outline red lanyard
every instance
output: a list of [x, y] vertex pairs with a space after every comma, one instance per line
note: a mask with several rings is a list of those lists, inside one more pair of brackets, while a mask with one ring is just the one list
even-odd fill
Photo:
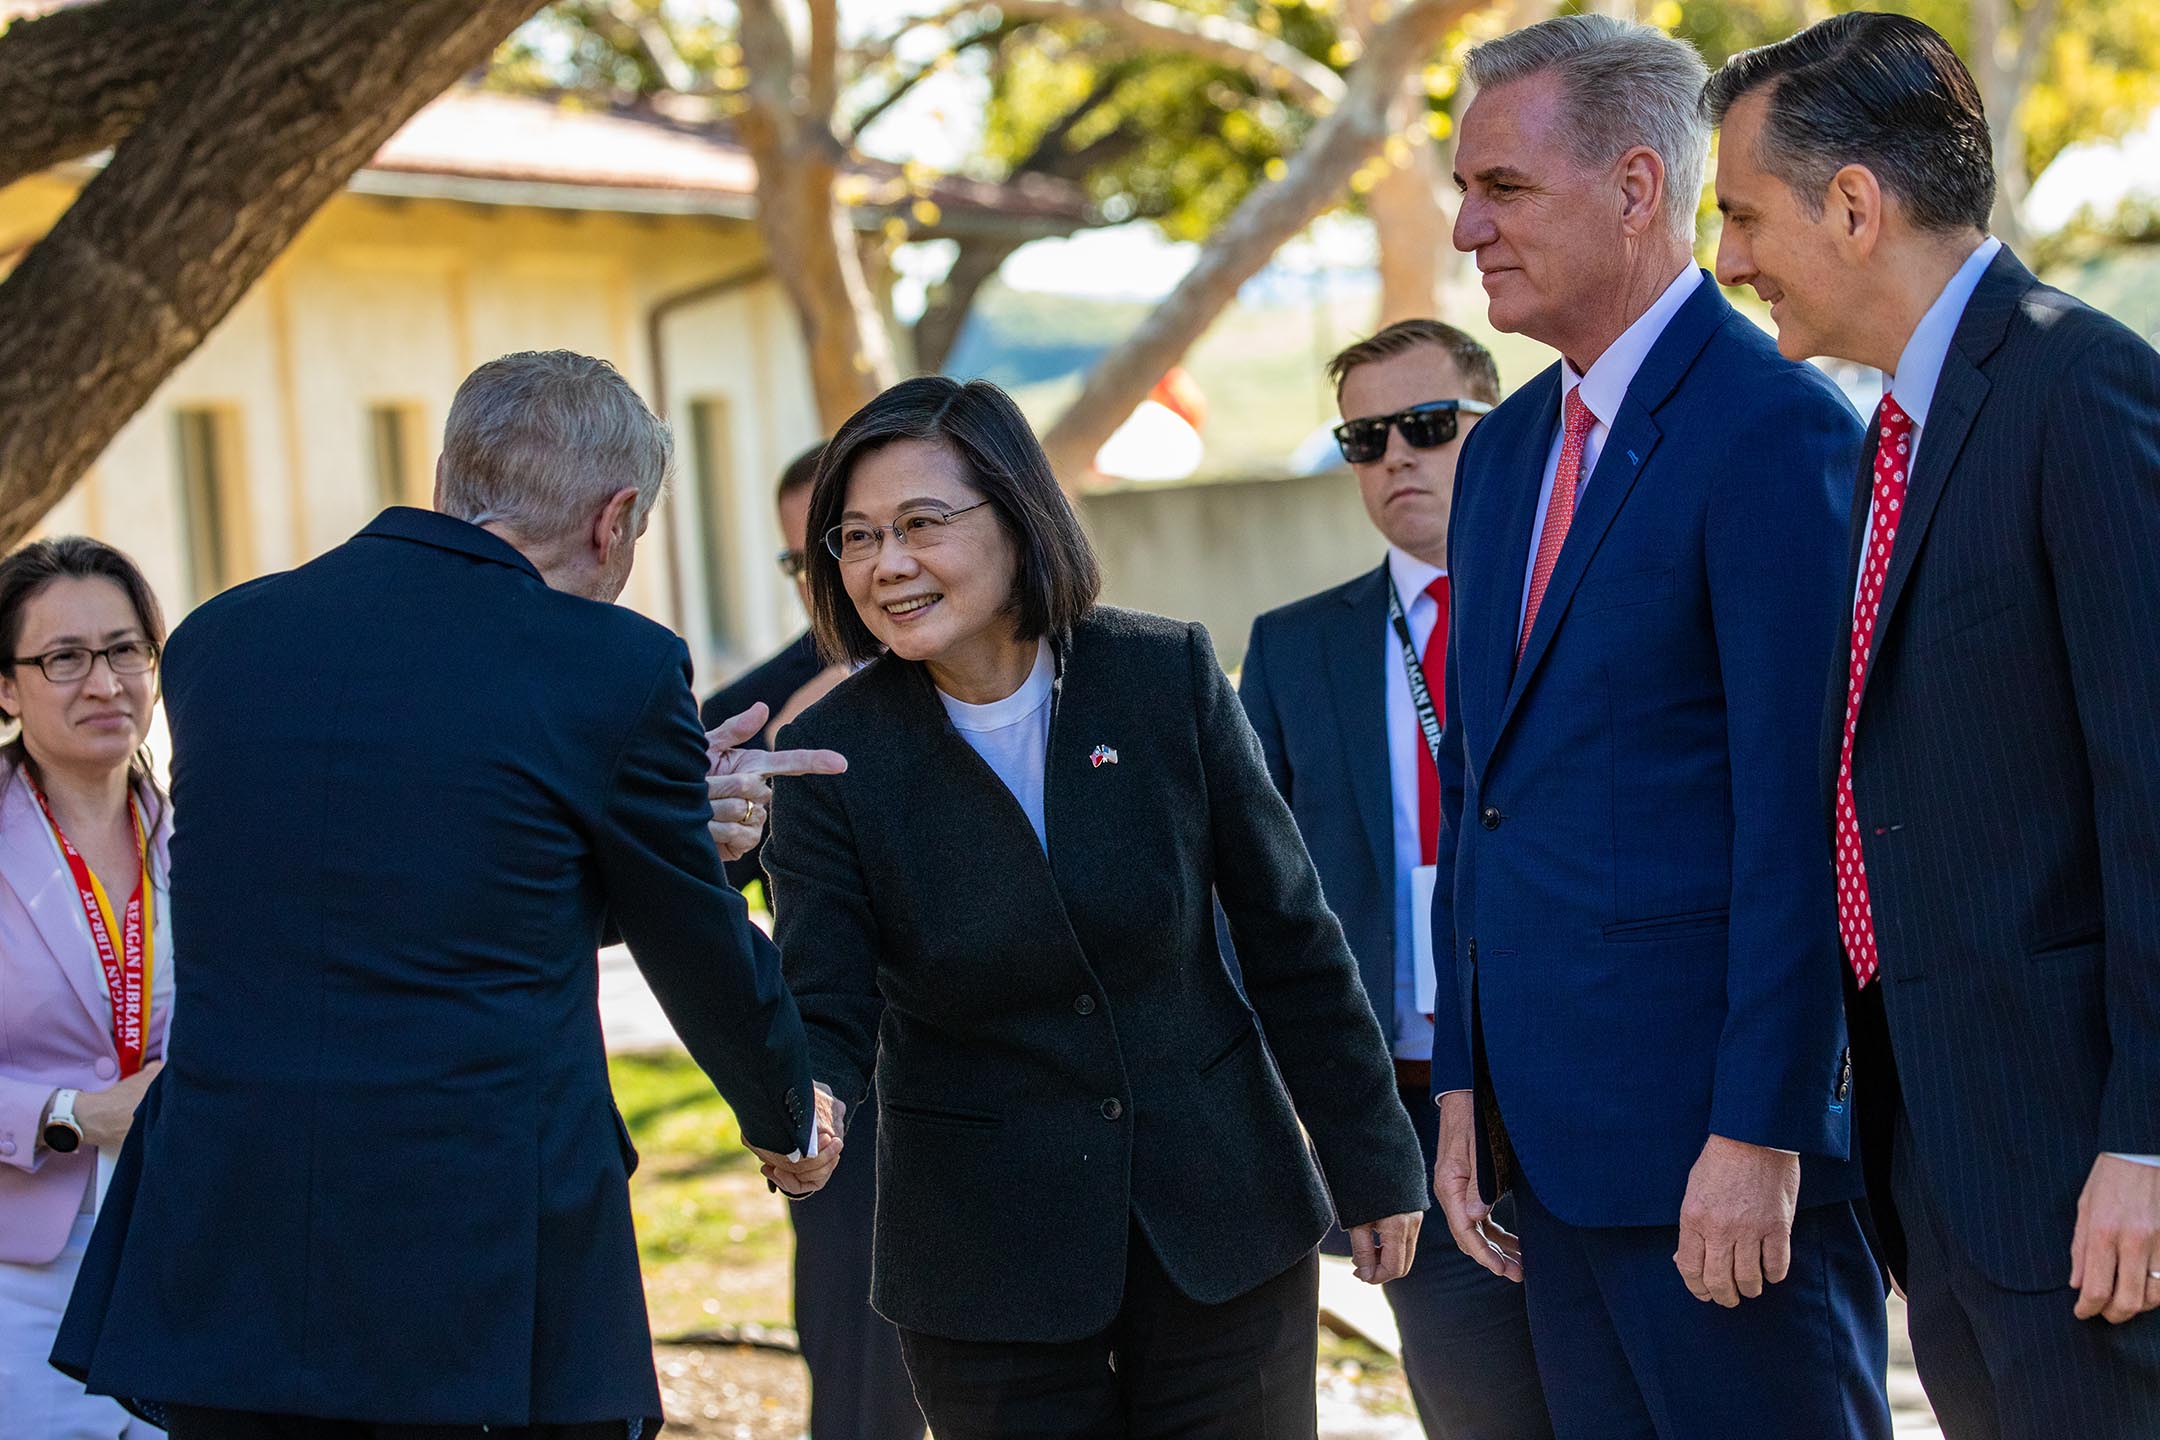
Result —
[[144, 912], [148, 881], [148, 853], [140, 816], [132, 795], [129, 804], [142, 864], [134, 893], [129, 899], [121, 923], [121, 944], [116, 948], [111, 934], [105, 897], [83, 858], [62, 831], [41, 788], [31, 787], [69, 865], [100, 961], [111, 1002], [115, 1048], [122, 1079], [139, 1071], [143, 1060], [149, 1005], [148, 940]]

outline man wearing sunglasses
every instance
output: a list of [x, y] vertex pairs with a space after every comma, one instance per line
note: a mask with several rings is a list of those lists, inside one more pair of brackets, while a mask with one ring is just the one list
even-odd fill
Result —
[[[840, 1168], [820, 1193], [787, 1208], [795, 1231], [794, 1318], [811, 1381], [810, 1437], [814, 1440], [921, 1440], [926, 1429], [901, 1358], [896, 1330], [869, 1306], [870, 1249], [876, 1194], [874, 1163]], [[772, 717], [766, 731], [744, 742], [747, 747], [768, 748], [768, 737], [839, 678], [821, 660], [810, 630], [706, 699], [700, 717], [708, 730], [762, 702]], [[776, 506], [784, 547], [777, 561], [808, 611], [806, 587], [809, 503], [824, 445], [822, 441], [791, 460], [777, 484]], [[849, 1114], [848, 1138], [864, 1156], [875, 1156], [875, 1095]], [[740, 889], [763, 877], [760, 845], [726, 867], [730, 881]]]
[[[1277, 785], [1290, 805], [1358, 961], [1369, 996], [1394, 1049], [1400, 1093], [1432, 1163], [1438, 1114], [1428, 1097], [1435, 973], [1426, 925], [1438, 834], [1437, 717], [1445, 711], [1443, 665], [1450, 594], [1444, 555], [1457, 453], [1471, 426], [1500, 399], [1497, 372], [1488, 351], [1465, 333], [1431, 319], [1398, 322], [1336, 356], [1329, 365], [1344, 422], [1335, 432], [1370, 517], [1389, 547], [1384, 562], [1358, 578], [1259, 617], [1246, 650], [1240, 693]], [[1520, 1291], [1448, 1245], [1422, 1247], [1410, 1273], [1384, 1288], [1402, 1335], [1404, 1366], [1426, 1430], [1434, 1439], [1543, 1440], [1550, 1436]]]

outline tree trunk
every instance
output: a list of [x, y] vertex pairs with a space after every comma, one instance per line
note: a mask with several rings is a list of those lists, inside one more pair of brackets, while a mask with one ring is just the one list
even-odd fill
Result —
[[1361, 59], [1352, 67], [1343, 104], [1315, 126], [1281, 178], [1252, 191], [1202, 248], [1198, 262], [1159, 307], [1130, 336], [1109, 351], [1090, 373], [1081, 394], [1045, 435], [1044, 442], [1055, 469], [1067, 486], [1075, 486], [1090, 472], [1094, 454], [1168, 370], [1234, 298], [1240, 286], [1265, 265], [1280, 246], [1339, 198], [1352, 172], [1383, 145], [1390, 132], [1388, 114], [1407, 75], [1422, 66], [1448, 26], [1477, 5], [1477, 0], [1411, 0], [1374, 33]]
[[184, 6], [171, 0], [104, 0], [12, 24], [0, 38], [0, 134], [8, 138], [0, 153], [0, 187], [53, 165], [115, 146], [136, 127], [173, 79], [194, 67], [213, 32], [243, 6], [246, 0], [201, 0]]
[[1005, 260], [1026, 241], [1021, 237], [995, 235], [960, 239], [958, 252], [945, 278], [933, 288], [923, 313], [912, 330], [916, 365], [926, 374], [943, 371], [981, 289], [997, 275]]
[[0, 288], [0, 550], [13, 544], [57, 502], [130, 418], [241, 298], [310, 218], [413, 112], [486, 57], [540, 2], [531, 0], [245, 0], [212, 31], [198, 61], [177, 75], [101, 172]]
[[[832, 128], [835, 76], [803, 76], [794, 40], [773, 0], [739, 0], [739, 38], [750, 79], [739, 130], [757, 166], [758, 226], [774, 269], [795, 310], [810, 359], [814, 396], [827, 434], [899, 376], [893, 345], [869, 286], [846, 211], [833, 190], [843, 150]], [[837, 53], [821, 28], [811, 48], [821, 65], [837, 65]]]
[[2029, 185], [2018, 118], [2019, 108], [2036, 68], [2052, 38], [2060, 0], [2032, 0], [2031, 8], [2020, 17], [2012, 0], [1971, 0], [1973, 71], [1987, 117], [1997, 184], [1990, 230], [2014, 249], [2022, 248], [2030, 238], [2024, 222], [2023, 206]]
[[[1407, 318], [1438, 316], [1442, 261], [1450, 246], [1451, 219], [1440, 203], [1439, 187], [1444, 177], [1424, 120], [1429, 110], [1421, 68], [1403, 76], [1386, 116], [1392, 137], [1382, 147], [1389, 167], [1365, 197], [1368, 216], [1374, 228], [1381, 290], [1376, 329]], [[1376, 23], [1369, 9], [1353, 3], [1345, 13], [1350, 27], [1363, 45], [1370, 45]]]

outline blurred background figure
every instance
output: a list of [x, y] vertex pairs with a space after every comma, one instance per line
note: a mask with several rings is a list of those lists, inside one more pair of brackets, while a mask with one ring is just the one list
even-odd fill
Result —
[[[920, 1440], [925, 1426], [905, 1370], [895, 1328], [870, 1306], [871, 1246], [876, 1198], [877, 1100], [873, 1092], [849, 1113], [848, 1141], [857, 1148], [855, 1163], [840, 1165], [824, 1189], [787, 1209], [796, 1236], [793, 1281], [794, 1323], [810, 1377], [811, 1440]], [[814, 633], [807, 628], [781, 650], [707, 698], [700, 719], [708, 730], [762, 702], [774, 718], [763, 734], [746, 743], [765, 747], [780, 728], [849, 674], [850, 666], [825, 664], [819, 657]], [[791, 460], [779, 480], [776, 502], [784, 548], [777, 559], [808, 609], [808, 511], [823, 445], [822, 441]], [[761, 846], [728, 866], [729, 879], [740, 888], [763, 879]]]
[[1108, 481], [1173, 481], [1187, 479], [1199, 471], [1207, 455], [1202, 433], [1209, 413], [1206, 400], [1194, 378], [1183, 367], [1171, 367], [1095, 454], [1094, 470]]
[[51, 1367], [48, 1356], [92, 1230], [104, 1184], [146, 1086], [162, 1066], [174, 986], [167, 895], [169, 811], [142, 749], [157, 697], [157, 664], [164, 632], [159, 602], [131, 559], [94, 539], [72, 537], [31, 543], [0, 562], [0, 711], [16, 733], [0, 747], [0, 1436], [7, 1440], [131, 1440], [161, 1433]]
[[[1436, 1155], [1437, 1112], [1430, 1095], [1435, 975], [1429, 918], [1439, 823], [1437, 756], [1448, 620], [1447, 527], [1459, 450], [1478, 414], [1499, 402], [1499, 379], [1492, 355], [1470, 335], [1434, 319], [1402, 320], [1338, 354], [1328, 365], [1344, 420], [1333, 442], [1355, 475], [1366, 511], [1388, 546], [1379, 568], [1257, 618], [1247, 647], [1239, 692], [1277, 787], [1290, 805], [1392, 1048], [1400, 1100], [1418, 1132], [1428, 1168]], [[1520, 1288], [1487, 1271], [1450, 1243], [1427, 1243], [1410, 1273], [1384, 1289], [1402, 1338], [1402, 1360], [1421, 1419], [1433, 1440], [1538, 1440], [1551, 1435]]]

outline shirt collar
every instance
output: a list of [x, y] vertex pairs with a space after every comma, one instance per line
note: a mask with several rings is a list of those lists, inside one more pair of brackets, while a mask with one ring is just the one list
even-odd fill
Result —
[[1434, 579], [1445, 573], [1442, 567], [1434, 566], [1392, 545], [1388, 549], [1388, 572], [1407, 615]]
[[1886, 378], [1885, 393], [1894, 395], [1900, 408], [1919, 426], [1923, 427], [1946, 355], [1971, 296], [2002, 243], [1992, 236], [1983, 240], [1956, 271], [1911, 333], [1891, 376]]
[[1586, 374], [1578, 374], [1563, 356], [1561, 399], [1564, 428], [1566, 395], [1579, 387], [1583, 403], [1600, 425], [1610, 428], [1632, 381], [1669, 322], [1702, 281], [1702, 271], [1691, 262], [1591, 366]]

